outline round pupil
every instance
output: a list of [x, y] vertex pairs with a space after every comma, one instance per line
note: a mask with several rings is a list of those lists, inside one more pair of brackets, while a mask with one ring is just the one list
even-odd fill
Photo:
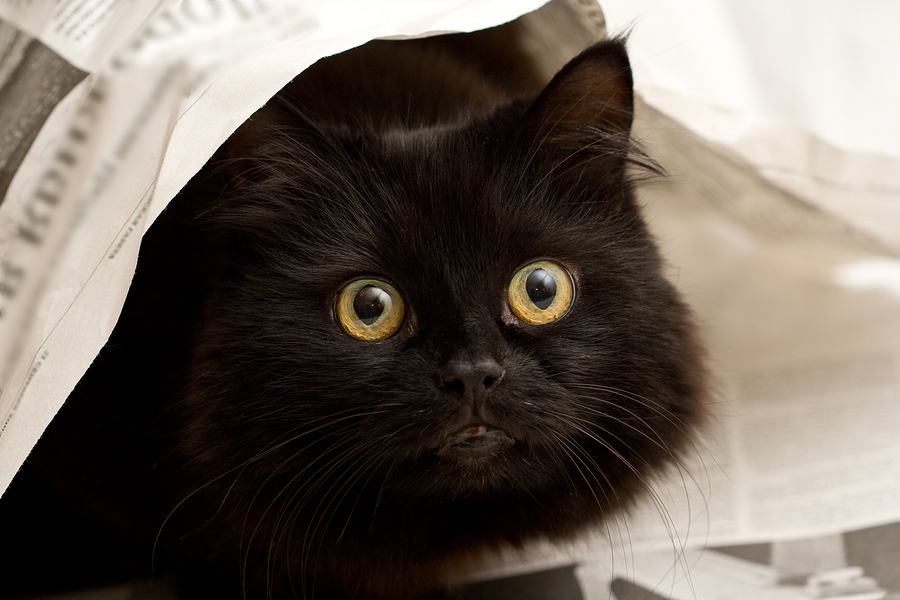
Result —
[[390, 297], [386, 292], [379, 288], [371, 285], [365, 285], [356, 295], [352, 304], [358, 318], [366, 325], [371, 325], [377, 321], [386, 308], [391, 303]]
[[555, 297], [557, 288], [555, 281], [551, 275], [544, 269], [536, 269], [526, 279], [526, 288], [527, 294], [530, 299], [539, 309], [544, 310], [548, 308], [552, 303]]

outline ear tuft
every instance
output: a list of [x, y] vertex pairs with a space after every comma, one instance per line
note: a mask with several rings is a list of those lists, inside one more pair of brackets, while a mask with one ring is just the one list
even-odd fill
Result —
[[524, 116], [525, 130], [539, 146], [552, 149], [557, 148], [566, 152], [596, 151], [598, 146], [605, 151], [620, 150], [619, 155], [627, 153], [630, 145], [629, 138], [633, 117], [634, 103], [632, 74], [623, 39], [613, 39], [600, 42], [582, 52], [562, 68], [537, 98]]

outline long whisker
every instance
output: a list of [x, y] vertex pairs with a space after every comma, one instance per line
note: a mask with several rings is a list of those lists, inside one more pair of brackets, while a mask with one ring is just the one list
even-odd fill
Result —
[[[669, 536], [673, 541], [680, 540], [679, 546], [684, 550], [690, 533], [691, 523], [687, 524], [688, 530], [683, 534], [679, 534], [674, 520], [656, 490], [646, 477], [629, 461], [607, 441], [594, 434], [564, 415], [558, 415], [561, 421], [565, 422], [578, 431], [600, 445], [612, 454], [637, 476], [663, 519], [663, 523]], [[610, 437], [626, 448], [630, 447], [620, 438], [604, 428], [604, 435]], [[674, 462], [682, 476], [682, 480], [685, 485], [684, 476], [685, 470], [681, 466], [679, 461]], [[686, 499], [688, 503], [688, 511], [690, 515], [690, 500], [689, 495]], [[692, 481], [699, 486], [695, 480], [690, 476]], [[593, 462], [593, 458], [587, 457]]]
[[[268, 466], [266, 478], [257, 485], [255, 493], [248, 503], [244, 523], [241, 529], [240, 546], [245, 549], [241, 556], [241, 574], [242, 580], [246, 581], [246, 570], [248, 566], [248, 559], [253, 540], [260, 526], [268, 513], [287, 489], [297, 481], [316, 463], [315, 459], [306, 465], [290, 479], [264, 510], [252, 532], [246, 540], [244, 538], [247, 527], [247, 520], [259, 495], [271, 479], [281, 472], [285, 466], [292, 463], [316, 444], [318, 440], [314, 439], [308, 444], [294, 451], [274, 467]], [[315, 419], [309, 423], [320, 422], [316, 427], [303, 429], [303, 425], [295, 427], [291, 431], [303, 430], [293, 435], [285, 434], [282, 440], [271, 445], [248, 460], [245, 464], [258, 462], [267, 457], [277, 450], [302, 438], [327, 428], [333, 428], [336, 424], [348, 421], [352, 419], [358, 419], [382, 413], [384, 410], [356, 411], [351, 413], [352, 409], [347, 409], [334, 414], [350, 413], [325, 421], [326, 417]], [[352, 421], [341, 428], [330, 431], [330, 434], [339, 438], [341, 433], [351, 430], [354, 426]]]

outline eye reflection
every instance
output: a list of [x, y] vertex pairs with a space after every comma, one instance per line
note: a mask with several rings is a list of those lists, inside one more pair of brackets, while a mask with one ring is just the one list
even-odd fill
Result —
[[357, 293], [354, 299], [353, 304], [354, 311], [362, 323], [366, 325], [373, 325], [383, 313], [386, 307], [392, 303], [389, 295], [381, 289], [371, 285], [366, 285]]
[[544, 269], [535, 269], [527, 278], [525, 282], [526, 290], [528, 297], [539, 309], [544, 310], [548, 309], [551, 305], [556, 295], [557, 286], [555, 281], [551, 275]]

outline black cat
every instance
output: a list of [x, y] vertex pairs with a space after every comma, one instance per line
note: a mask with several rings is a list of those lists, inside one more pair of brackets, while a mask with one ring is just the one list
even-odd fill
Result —
[[533, 94], [536, 78], [515, 68], [491, 77], [457, 38], [375, 42], [314, 65], [242, 126], [166, 210], [145, 238], [134, 283], [115, 332], [0, 503], [6, 521], [0, 565], [11, 570], [0, 595], [176, 572], [185, 597], [418, 599], [459, 581], [486, 553], [537, 539], [565, 540], [628, 506], [653, 474], [680, 459], [704, 410], [704, 369], [689, 312], [662, 273], [661, 259], [640, 215], [626, 167], [640, 160], [629, 137], [633, 114], [632, 77], [623, 41], [602, 41], [569, 62], [545, 88]]

